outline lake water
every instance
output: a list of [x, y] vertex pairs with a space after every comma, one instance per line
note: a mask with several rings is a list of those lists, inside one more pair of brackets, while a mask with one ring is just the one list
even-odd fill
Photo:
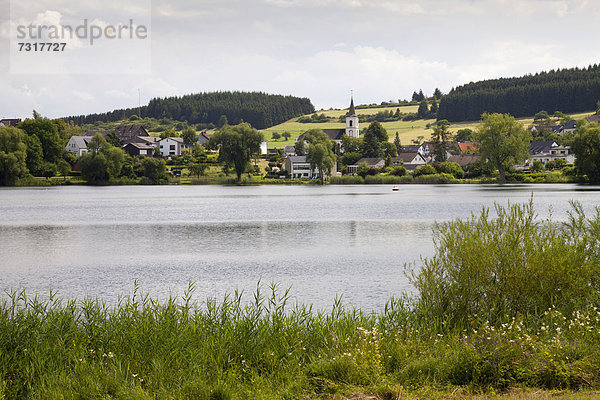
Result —
[[196, 282], [195, 298], [200, 301], [208, 297], [222, 298], [227, 291], [243, 290], [248, 301], [260, 280], [263, 287], [272, 282], [284, 289], [290, 287], [292, 300], [322, 308], [329, 308], [336, 296], [342, 296], [344, 303], [361, 307], [367, 311], [382, 309], [388, 298], [411, 290], [402, 266], [433, 254], [432, 229], [435, 222], [469, 217], [472, 212], [478, 213], [482, 206], [526, 202], [532, 197], [540, 217], [546, 216], [551, 208], [555, 219], [564, 219], [570, 200], [578, 200], [588, 211], [600, 203], [600, 187], [568, 185], [404, 185], [395, 193], [389, 185], [365, 186], [238, 186], [163, 186], [8, 188], [0, 189], [0, 292], [25, 289], [28, 293], [44, 295], [52, 290], [67, 298], [93, 296], [114, 304], [119, 295], [130, 294], [136, 280], [144, 292], [159, 298], [182, 294], [190, 282]]

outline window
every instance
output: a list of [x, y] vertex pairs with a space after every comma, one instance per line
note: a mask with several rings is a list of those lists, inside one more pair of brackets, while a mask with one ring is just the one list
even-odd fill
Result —
[[353, 122], [351, 119], [349, 122], [349, 126], [352, 127], [353, 126]]
[[175, 150], [175, 145], [170, 145], [170, 150]]

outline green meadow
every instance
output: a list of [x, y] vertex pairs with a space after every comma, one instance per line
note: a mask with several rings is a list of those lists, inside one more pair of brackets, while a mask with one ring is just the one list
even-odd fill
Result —
[[[294, 145], [296, 137], [305, 132], [311, 129], [326, 129], [345, 128], [345, 123], [336, 122], [318, 123], [297, 123], [298, 117], [285, 122], [262, 131], [269, 143], [268, 148], [280, 148], [289, 145]], [[421, 136], [426, 140], [431, 136], [431, 130], [425, 127], [429, 124], [435, 123], [435, 120], [417, 120], [415, 121], [400, 121], [386, 122], [382, 123], [389, 135], [391, 141], [395, 137], [395, 133], [398, 132], [402, 144], [407, 145]], [[418, 106], [403, 106], [399, 107], [383, 107], [362, 109], [356, 109], [357, 115], [368, 115], [383, 111], [390, 111], [395, 112], [397, 108], [404, 113], [413, 113], [417, 111]], [[333, 117], [337, 118], [346, 114], [348, 109], [343, 110], [329, 110], [317, 111], [317, 114], [324, 114], [329, 117]], [[275, 131], [280, 134], [286, 131], [292, 133], [292, 138], [286, 142], [282, 139], [272, 140], [272, 135]], [[369, 125], [365, 123], [361, 123], [360, 128], [364, 130]]]
[[[298, 118], [294, 118], [286, 122], [261, 131], [269, 142], [268, 148], [281, 148], [288, 145], [294, 145], [296, 137], [310, 129], [323, 129], [344, 128], [346, 124], [338, 122], [316, 123], [301, 123], [297, 122]], [[407, 145], [412, 144], [413, 140], [428, 141], [433, 131], [426, 126], [436, 123], [434, 119], [429, 120], [401, 121], [386, 122], [382, 123], [388, 134], [391, 142], [394, 138], [397, 131], [402, 145]], [[357, 114], [375, 114], [382, 111], [390, 111], [394, 112], [398, 108], [404, 113], [413, 113], [417, 111], [418, 106], [404, 106], [400, 107], [384, 107], [363, 109], [356, 109]], [[468, 128], [474, 130], [480, 125], [480, 121], [468, 121], [470, 122], [453, 123], [450, 127], [451, 132], [456, 133], [458, 130]], [[317, 111], [317, 115], [323, 113], [330, 117], [338, 117], [346, 114], [348, 109], [344, 110], [333, 110]], [[275, 131], [280, 134], [287, 131], [291, 133], [292, 137], [286, 141], [282, 138], [277, 140], [272, 140], [272, 135]], [[533, 117], [516, 119], [527, 127], [533, 124]], [[571, 115], [573, 119], [582, 119], [592, 114], [594, 112], [585, 112]], [[360, 123], [360, 129], [364, 131], [368, 126], [368, 123]]]

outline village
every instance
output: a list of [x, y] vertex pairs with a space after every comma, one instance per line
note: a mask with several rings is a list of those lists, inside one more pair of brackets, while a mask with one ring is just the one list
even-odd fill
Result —
[[[357, 139], [361, 137], [360, 123], [354, 104], [354, 98], [345, 116], [345, 127], [341, 128], [320, 130], [335, 144], [335, 150], [339, 157], [331, 176], [355, 175], [374, 175], [396, 167], [404, 168], [406, 173], [413, 173], [424, 166], [441, 162], [456, 163], [465, 174], [482, 159], [479, 153], [480, 142], [472, 141], [454, 141], [447, 144], [441, 161], [434, 151], [434, 143], [427, 141], [400, 146], [391, 157], [363, 157], [349, 164], [343, 164], [345, 148], [342, 144], [344, 137]], [[196, 134], [196, 142], [191, 147], [182, 137], [174, 136], [163, 137], [151, 136], [144, 126], [136, 124], [124, 124], [116, 127], [114, 131], [106, 130], [87, 131], [81, 136], [72, 136], [65, 147], [65, 151], [79, 157], [88, 152], [88, 145], [94, 136], [99, 134], [106, 138], [112, 134], [116, 136], [122, 149], [132, 157], [141, 156], [169, 159], [182, 156], [196, 145], [203, 146], [208, 152], [219, 153], [208, 149], [208, 144], [212, 135], [204, 131]], [[266, 172], [281, 179], [288, 178], [292, 180], [310, 180], [322, 178], [321, 170], [311, 166], [304, 151], [297, 151], [299, 141], [304, 141], [305, 132], [297, 137], [295, 146], [271, 147], [265, 139], [260, 146], [260, 153], [255, 156], [271, 162], [264, 166]], [[572, 152], [570, 146], [559, 145], [556, 140], [532, 140], [528, 148], [528, 157], [522, 164], [514, 165], [515, 170], [540, 172], [546, 169], [558, 169], [575, 164], [575, 156]], [[563, 125], [533, 125], [529, 128], [533, 136], [551, 133], [560, 137], [564, 135], [573, 135], [577, 127], [576, 120], [569, 120]], [[21, 120], [2, 120], [1, 124], [15, 127]], [[587, 118], [589, 122], [597, 122], [600, 116], [592, 115]]]

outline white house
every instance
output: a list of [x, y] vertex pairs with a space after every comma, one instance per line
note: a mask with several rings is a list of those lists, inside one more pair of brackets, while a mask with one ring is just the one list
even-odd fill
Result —
[[538, 153], [531, 155], [529, 160], [531, 164], [536, 160], [541, 162], [545, 165], [547, 162], [562, 159], [568, 164], [573, 164], [575, 161], [575, 155], [570, 153], [570, 146], [555, 146], [550, 148], [547, 152]]
[[409, 164], [412, 165], [423, 165], [427, 163], [427, 161], [425, 157], [422, 153], [418, 152], [403, 152], [399, 153], [397, 157], [392, 158], [392, 166], [405, 165]]
[[285, 170], [289, 172], [291, 179], [311, 179], [316, 178], [320, 176], [318, 168], [311, 172], [310, 163], [306, 161], [306, 156], [290, 156], [286, 158], [285, 166]]
[[73, 154], [79, 156], [88, 152], [88, 144], [92, 137], [93, 136], [72, 136], [66, 146], [65, 151]]
[[213, 135], [210, 135], [205, 132], [201, 132], [200, 134], [196, 135], [197, 141], [197, 143], [201, 145], [205, 145], [211, 139], [209, 138]]
[[163, 156], [167, 157], [175, 155], [176, 156], [180, 156], [182, 151], [183, 145], [183, 139], [179, 137], [168, 137], [159, 141], [159, 145], [160, 151]]
[[263, 156], [267, 155], [268, 152], [267, 147], [268, 142], [266, 140], [262, 142], [261, 143], [260, 148], [260, 152], [261, 156]]
[[563, 127], [563, 134], [570, 133], [568, 134], [573, 134], [576, 130], [577, 129], [577, 125], [576, 120], [570, 120], [570, 121], [566, 123]]

